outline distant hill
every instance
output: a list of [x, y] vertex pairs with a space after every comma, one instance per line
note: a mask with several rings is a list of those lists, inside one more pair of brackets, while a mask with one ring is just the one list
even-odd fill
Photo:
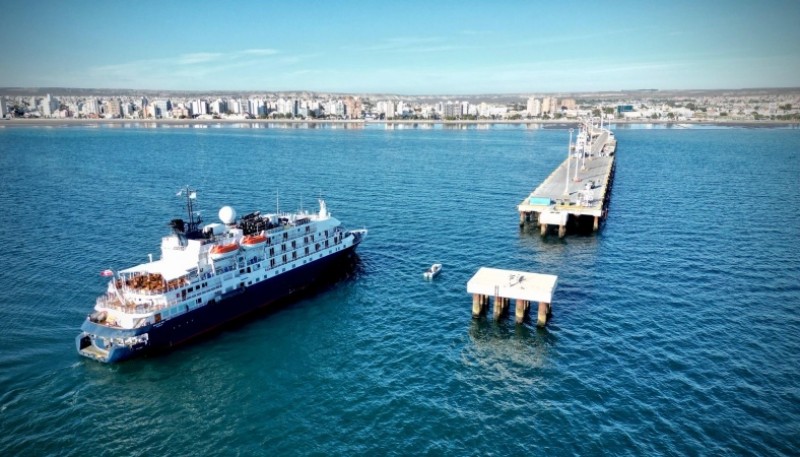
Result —
[[466, 101], [473, 103], [487, 102], [494, 103], [517, 103], [530, 97], [551, 96], [561, 98], [592, 99], [596, 100], [611, 99], [636, 99], [649, 98], [664, 99], [686, 97], [742, 96], [749, 95], [779, 95], [800, 93], [800, 88], [758, 88], [724, 89], [672, 90], [642, 89], [632, 90], [584, 92], [536, 92], [496, 94], [422, 94], [416, 95], [385, 93], [342, 93], [303, 91], [195, 91], [120, 89], [101, 89], [54, 87], [0, 87], [0, 95], [9, 96], [42, 96], [49, 94], [56, 96], [72, 96], [81, 97], [92, 96], [103, 97], [120, 96], [127, 97], [144, 96], [150, 98], [165, 98], [169, 97], [184, 98], [246, 98], [252, 96], [270, 96], [290, 98], [340, 98], [348, 96], [356, 96], [375, 100], [390, 99], [413, 101], [425, 103], [451, 100]]

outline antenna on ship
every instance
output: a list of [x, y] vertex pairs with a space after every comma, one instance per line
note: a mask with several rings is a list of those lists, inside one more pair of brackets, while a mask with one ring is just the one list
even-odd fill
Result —
[[198, 227], [202, 221], [199, 213], [195, 219], [194, 205], [194, 201], [197, 197], [197, 189], [192, 189], [187, 185], [177, 193], [177, 196], [185, 196], [186, 200], [186, 206], [188, 217], [187, 225], [184, 230], [182, 222], [176, 226], [174, 223], [180, 221], [180, 220], [173, 221], [173, 227], [179, 232], [183, 232], [188, 237], [195, 235], [199, 232]]
[[279, 190], [276, 190], [276, 215], [280, 216], [279, 203]]

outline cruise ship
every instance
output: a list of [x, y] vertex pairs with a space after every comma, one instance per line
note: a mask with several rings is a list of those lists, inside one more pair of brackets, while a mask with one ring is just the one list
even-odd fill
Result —
[[147, 353], [171, 348], [256, 310], [264, 308], [314, 284], [352, 256], [367, 234], [367, 230], [345, 230], [339, 220], [330, 215], [323, 200], [319, 200], [319, 212], [306, 212], [263, 214], [255, 212], [237, 218], [235, 210], [227, 205], [219, 210], [220, 222], [204, 225], [194, 209], [198, 192], [187, 187], [178, 194], [186, 199], [188, 220], [175, 219], [170, 222], [172, 233], [161, 240], [161, 258], [118, 271], [106, 270], [100, 274], [110, 277], [106, 292], [97, 298], [94, 310], [85, 320], [75, 341], [79, 354], [104, 363], [118, 362]]

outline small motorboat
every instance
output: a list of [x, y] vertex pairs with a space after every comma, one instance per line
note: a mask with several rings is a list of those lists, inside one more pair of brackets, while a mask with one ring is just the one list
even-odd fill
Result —
[[442, 268], [442, 264], [438, 263], [431, 265], [431, 267], [426, 271], [425, 271], [423, 275], [425, 279], [431, 279], [438, 275], [440, 272]]

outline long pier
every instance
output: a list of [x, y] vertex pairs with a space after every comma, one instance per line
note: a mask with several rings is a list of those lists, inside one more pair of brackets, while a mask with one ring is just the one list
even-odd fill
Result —
[[601, 222], [606, 219], [615, 169], [616, 140], [613, 133], [592, 119], [582, 121], [574, 144], [572, 139], [573, 129], [570, 129], [570, 138], [567, 159], [554, 170], [545, 180], [518, 205], [521, 227], [531, 224], [539, 227], [541, 235], [545, 236], [551, 228], [557, 228], [560, 239], [566, 235], [568, 227], [575, 229], [591, 225], [593, 231], [599, 230]]

